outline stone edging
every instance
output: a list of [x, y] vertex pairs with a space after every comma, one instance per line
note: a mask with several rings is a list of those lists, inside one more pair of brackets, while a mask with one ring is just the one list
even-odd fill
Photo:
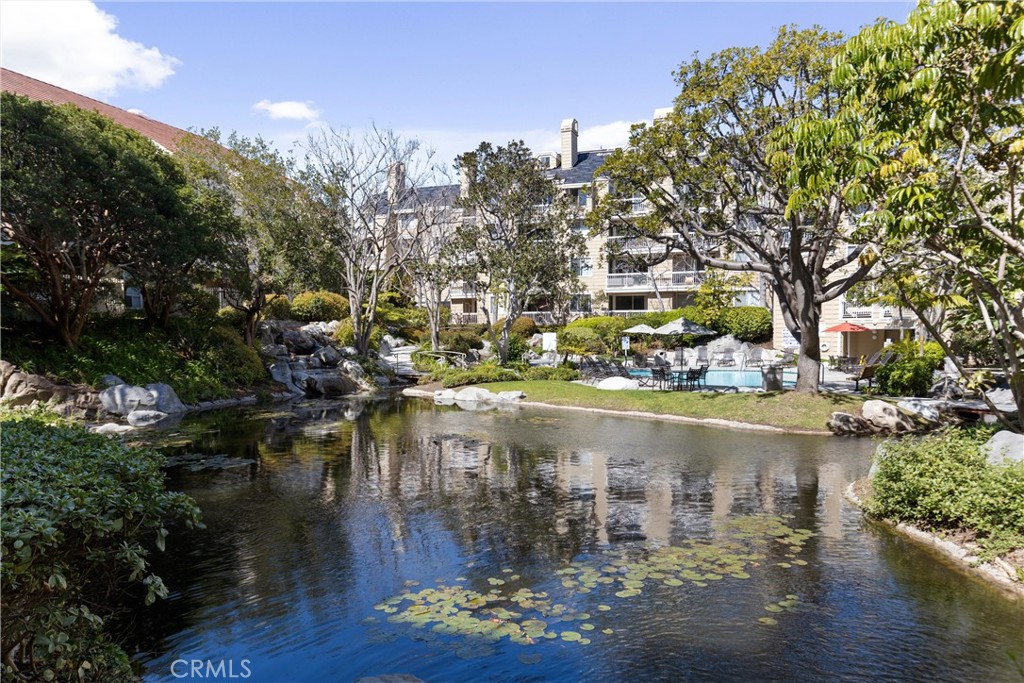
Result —
[[[567, 410], [622, 417], [626, 417], [649, 420], [657, 420], [722, 428], [785, 434], [830, 435], [827, 430], [804, 430], [786, 429], [774, 426], [740, 422], [714, 418], [698, 418], [641, 411], [627, 411], [579, 406], [549, 404], [535, 401], [520, 400], [511, 405]], [[403, 395], [418, 398], [433, 399], [433, 392], [411, 387], [402, 390]]]
[[[999, 589], [1010, 598], [1020, 600], [1024, 599], [1024, 584], [1015, 578], [1015, 569], [1004, 561], [997, 558], [990, 562], [979, 563], [979, 559], [969, 548], [909, 524], [871, 517], [872, 520], [883, 524], [911, 540], [937, 551], [952, 561], [958, 568], [982, 579]], [[853, 482], [846, 489], [844, 497], [863, 511], [864, 504], [861, 498], [857, 495], [855, 487], [859, 482]]]

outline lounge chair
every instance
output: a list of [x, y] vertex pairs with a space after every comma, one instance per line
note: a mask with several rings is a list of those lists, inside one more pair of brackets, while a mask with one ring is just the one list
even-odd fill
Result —
[[724, 350], [721, 354], [717, 362], [718, 366], [735, 366], [734, 352], [731, 350]]
[[697, 353], [697, 366], [703, 365], [711, 363], [710, 362], [708, 354], [708, 349], [706, 345], [696, 347]]
[[651, 368], [652, 386], [653, 388], [663, 390], [667, 388], [671, 388], [672, 378], [672, 372], [669, 366], [660, 365]]
[[855, 391], [859, 391], [859, 381], [867, 381], [869, 388], [871, 388], [876, 369], [880, 366], [874, 365], [864, 365], [866, 366], [856, 367], [851, 369], [852, 373], [847, 379], [855, 382]]
[[621, 361], [613, 360], [610, 364], [610, 376], [618, 376], [633, 379], [634, 377], [623, 364]]
[[756, 347], [750, 350], [747, 355], [745, 365], [747, 367], [761, 367], [763, 364], [763, 349]]

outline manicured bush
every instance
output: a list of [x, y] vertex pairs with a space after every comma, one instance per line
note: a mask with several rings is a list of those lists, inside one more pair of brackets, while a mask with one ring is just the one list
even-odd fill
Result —
[[523, 357], [530, 349], [528, 341], [523, 337], [517, 334], [511, 334], [508, 339], [506, 359], [510, 363], [521, 361]]
[[233, 307], [227, 306], [217, 310], [217, 318], [227, 325], [237, 330], [241, 330], [245, 321], [245, 313]]
[[579, 327], [575, 328], [567, 328], [557, 335], [557, 351], [562, 354], [581, 355], [594, 355], [606, 353], [607, 347], [596, 331], [586, 327]]
[[514, 381], [522, 379], [519, 373], [507, 368], [502, 367], [494, 363], [484, 363], [472, 368], [466, 369], [454, 369], [446, 371], [442, 377], [442, 385], [446, 387], [452, 387], [493, 382]]
[[233, 329], [218, 325], [209, 329], [201, 355], [203, 365], [218, 377], [220, 382], [232, 385], [247, 386], [268, 378], [268, 373], [256, 351], [245, 344], [241, 336]]
[[741, 341], [760, 342], [771, 338], [772, 332], [772, 322], [770, 310], [756, 306], [741, 306], [721, 309], [714, 329], [724, 334], [731, 334]]
[[[533, 319], [523, 316], [515, 319], [510, 328], [510, 335], [516, 335], [528, 339], [538, 332], [538, 328], [536, 323]], [[500, 334], [505, 322], [506, 318], [499, 318], [492, 327], [492, 331], [496, 334]]]
[[921, 355], [917, 341], [908, 339], [891, 345], [888, 350], [897, 355], [890, 362], [876, 370], [875, 378], [881, 393], [892, 396], [925, 396], [932, 384], [933, 372], [941, 366], [944, 356], [940, 346], [933, 342], [925, 344], [925, 352]]
[[291, 303], [285, 295], [273, 295], [269, 297], [267, 302], [263, 309], [262, 314], [264, 319], [273, 320], [288, 320], [292, 319]]
[[992, 434], [992, 429], [951, 428], [922, 438], [909, 437], [886, 441], [877, 462], [877, 471], [872, 481], [872, 495], [868, 505], [869, 512], [880, 517], [923, 525], [935, 529], [965, 529], [977, 532], [979, 542], [988, 555], [1001, 554], [1011, 549], [1024, 547], [1024, 463], [995, 466], [989, 465], [980, 447]]
[[349, 301], [340, 294], [323, 290], [303, 292], [294, 297], [291, 303], [291, 311], [294, 319], [304, 322], [312, 322], [342, 320], [350, 315]]
[[528, 380], [569, 381], [579, 380], [580, 376], [579, 371], [569, 366], [561, 366], [557, 367], [530, 367], [523, 372], [523, 379]]
[[566, 326], [566, 331], [574, 331], [581, 328], [593, 330], [608, 347], [617, 349], [623, 330], [637, 323], [631, 322], [635, 319], [618, 316], [595, 316], [574, 321]]
[[445, 350], [463, 353], [467, 353], [471, 350], [481, 350], [484, 346], [484, 341], [477, 333], [467, 330], [443, 330], [440, 334], [440, 341]]
[[146, 605], [168, 593], [161, 579], [149, 571], [147, 556], [152, 548], [163, 549], [169, 521], [180, 521], [190, 525], [199, 523], [199, 510], [185, 494], [167, 492], [160, 466], [163, 458], [152, 451], [127, 447], [118, 440], [89, 433], [83, 426], [49, 426], [33, 418], [19, 421], [5, 415], [0, 428], [4, 464], [2, 478], [2, 570], [0, 574], [4, 599], [3, 649], [17, 667], [17, 672], [5, 662], [3, 680], [128, 681], [133, 679], [127, 657], [104, 631], [105, 621], [119, 606], [111, 601], [132, 595], [125, 588], [144, 588]]
[[[355, 341], [354, 334], [354, 328], [350, 318], [343, 319], [335, 332], [335, 339], [343, 346], [354, 346]], [[369, 347], [373, 350], [378, 350], [386, 330], [379, 326], [374, 326], [370, 334]]]

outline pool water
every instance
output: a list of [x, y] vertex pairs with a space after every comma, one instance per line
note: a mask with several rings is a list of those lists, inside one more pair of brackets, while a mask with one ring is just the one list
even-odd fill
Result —
[[171, 589], [171, 597], [139, 612], [132, 624], [134, 659], [145, 682], [175, 681], [176, 660], [228, 662], [253, 683], [345, 681], [386, 674], [409, 674], [428, 682], [805, 681], [1019, 681], [1024, 654], [1024, 609], [987, 586], [947, 566], [930, 552], [866, 521], [842, 496], [848, 483], [867, 474], [874, 442], [807, 435], [773, 435], [514, 406], [481, 414], [407, 399], [376, 403], [306, 404], [266, 411], [234, 411], [187, 421], [171, 437], [170, 455], [217, 454], [217, 462], [240, 466], [197, 471], [194, 457], [169, 470], [169, 485], [194, 497], [202, 509], [207, 529], [172, 529], [165, 553], [153, 554], [154, 567]]
[[[706, 385], [710, 387], [762, 387], [762, 377], [760, 369], [743, 370], [719, 368], [710, 368], [705, 376]], [[797, 377], [797, 368], [786, 368], [783, 372], [783, 385], [788, 386], [795, 386]], [[637, 376], [650, 376], [650, 369], [637, 368], [629, 370], [630, 374]]]

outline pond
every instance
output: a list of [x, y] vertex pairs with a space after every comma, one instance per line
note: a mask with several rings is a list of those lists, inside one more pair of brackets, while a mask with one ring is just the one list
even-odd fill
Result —
[[[868, 472], [873, 443], [812, 436], [784, 436], [525, 408], [473, 412], [398, 399], [221, 414], [185, 423], [167, 452], [181, 459], [169, 472], [171, 487], [190, 493], [203, 509], [206, 530], [175, 530], [154, 565], [173, 591], [170, 598], [142, 612], [132, 625], [133, 647], [145, 681], [180, 681], [193, 659], [214, 667], [203, 680], [298, 681], [350, 681], [366, 676], [403, 673], [428, 681], [808, 681], [837, 680], [1020, 681], [1024, 664], [1024, 608], [949, 567], [928, 552], [865, 521], [841, 496], [848, 483]], [[216, 469], [201, 469], [194, 453], [216, 456]]]

